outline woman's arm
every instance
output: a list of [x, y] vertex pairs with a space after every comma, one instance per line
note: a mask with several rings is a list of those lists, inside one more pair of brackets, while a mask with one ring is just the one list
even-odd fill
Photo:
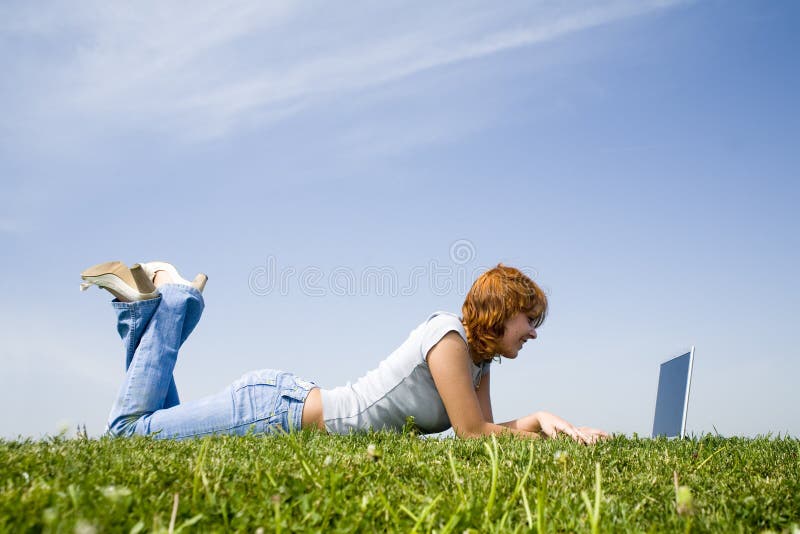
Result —
[[466, 345], [461, 337], [455, 332], [448, 332], [429, 352], [427, 358], [431, 373], [456, 435], [460, 437], [476, 437], [493, 434], [511, 433], [531, 438], [554, 437], [559, 434], [565, 434], [582, 443], [592, 443], [608, 435], [603, 431], [585, 427], [575, 427], [563, 419], [547, 412], [536, 412], [527, 416], [500, 424], [493, 423], [490, 395], [490, 372], [483, 376], [477, 391], [473, 387], [471, 371], [471, 361]]
[[494, 422], [493, 414], [491, 405], [490, 388], [490, 372], [488, 372], [482, 376], [477, 389], [477, 395], [483, 416], [485, 421], [490, 422]]
[[487, 417], [482, 408], [482, 404], [472, 384], [471, 362], [466, 345], [461, 337], [455, 332], [449, 332], [428, 352], [427, 360], [435, 384], [444, 404], [452, 426], [458, 437], [474, 437], [502, 433], [512, 433], [535, 438], [539, 435], [525, 430], [495, 424]]

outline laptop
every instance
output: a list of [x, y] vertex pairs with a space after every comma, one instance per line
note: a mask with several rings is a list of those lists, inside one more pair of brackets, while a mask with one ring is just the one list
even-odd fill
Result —
[[683, 438], [685, 434], [686, 421], [693, 363], [694, 345], [689, 350], [684, 351], [662, 363], [660, 368], [652, 437], [666, 436]]

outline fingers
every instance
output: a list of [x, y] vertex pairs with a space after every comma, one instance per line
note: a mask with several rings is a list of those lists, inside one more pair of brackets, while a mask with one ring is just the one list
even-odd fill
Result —
[[574, 440], [579, 442], [583, 444], [587, 444], [592, 440], [589, 436], [578, 428], [572, 427], [574, 432], [570, 434]]
[[555, 426], [555, 434], [561, 433], [566, 435], [575, 441], [584, 444], [588, 444], [593, 443], [593, 437], [580, 429], [566, 423], [567, 424]]
[[587, 426], [578, 427], [581, 431], [591, 435], [596, 436], [599, 438], [605, 438], [609, 437], [608, 433], [603, 430], [596, 428], [592, 428]]
[[564, 420], [552, 414], [541, 412], [539, 416], [540, 427], [545, 435], [549, 437], [555, 437], [559, 434], [565, 434], [575, 441], [584, 444], [594, 444], [600, 440], [610, 437], [605, 431], [589, 427], [576, 427]]
[[609, 434], [602, 430], [589, 427], [579, 427], [579, 430], [591, 437], [592, 441], [590, 442], [595, 443], [601, 440], [607, 439], [610, 437]]
[[561, 426], [556, 426], [554, 429], [553, 437], [560, 433], [568, 436], [575, 441], [587, 445], [592, 445], [603, 439], [608, 439], [609, 435], [604, 431], [588, 427], [575, 427], [569, 424]]

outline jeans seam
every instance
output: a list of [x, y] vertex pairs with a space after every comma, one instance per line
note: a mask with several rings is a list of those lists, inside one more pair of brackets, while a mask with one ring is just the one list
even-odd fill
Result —
[[[137, 334], [136, 327], [136, 306], [131, 306], [131, 331], [128, 350], [129, 349], [131, 354], [131, 358], [130, 362], [126, 362], [127, 366], [125, 370], [126, 376], [133, 364], [133, 359], [135, 356], [135, 339]], [[125, 392], [125, 404], [129, 399], [129, 390]]]
[[[262, 421], [267, 421], [271, 418], [261, 418], [248, 423], [229, 425], [213, 430], [206, 430], [196, 433], [178, 434], [170, 436], [164, 436], [173, 439], [181, 439], [202, 436], [220, 434], [226, 434], [232, 430], [244, 427], [248, 427]], [[276, 426], [282, 427], [279, 421]], [[288, 429], [286, 429], [287, 433]]]
[[[131, 306], [131, 332], [128, 349], [131, 355], [131, 364], [135, 350], [135, 339], [137, 334], [136, 327], [136, 310], [136, 306]], [[128, 363], [126, 360], [126, 364]], [[126, 369], [127, 372], [127, 366]]]

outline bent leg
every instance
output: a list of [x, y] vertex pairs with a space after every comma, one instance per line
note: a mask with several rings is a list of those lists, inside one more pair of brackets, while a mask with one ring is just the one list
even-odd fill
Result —
[[[149, 322], [161, 301], [161, 296], [154, 299], [130, 302], [112, 301], [112, 305], [117, 315], [117, 330], [126, 349], [125, 364], [126, 373], [130, 366], [137, 348]], [[179, 397], [176, 385], [172, 376], [169, 384], [163, 408], [168, 408], [179, 404]], [[180, 345], [181, 347], [195, 327], [200, 318], [200, 313], [185, 320], [181, 333]]]
[[[127, 371], [147, 325], [161, 300], [160, 296], [153, 299], [129, 302], [122, 302], [117, 300], [111, 301], [117, 315], [117, 330], [125, 347], [125, 370]], [[170, 407], [179, 404], [179, 395], [173, 378], [170, 382], [165, 401], [165, 407]]]
[[[123, 320], [117, 325], [123, 340], [127, 338], [126, 349], [133, 347], [133, 353], [129, 360], [126, 354], [127, 371], [125, 380], [110, 415], [109, 422], [109, 431], [114, 434], [131, 434], [136, 421], [143, 416], [164, 408], [170, 391], [174, 386], [172, 375], [180, 346], [199, 320], [204, 306], [202, 295], [195, 289], [186, 285], [170, 284], [161, 287], [161, 296], [152, 304], [145, 304], [152, 301], [140, 301], [137, 306], [115, 306]], [[143, 327], [143, 332], [136, 344], [137, 327]]]

